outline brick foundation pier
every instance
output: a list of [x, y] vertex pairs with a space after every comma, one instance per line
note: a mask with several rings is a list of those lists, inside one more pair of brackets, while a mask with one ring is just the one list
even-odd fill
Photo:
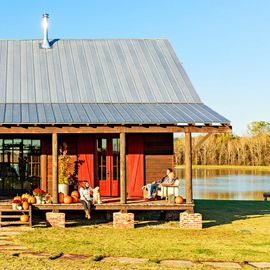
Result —
[[127, 213], [115, 212], [117, 213], [113, 213], [113, 227], [116, 228], [134, 228], [134, 213]]
[[65, 213], [59, 213], [51, 212], [47, 212], [46, 215], [46, 220], [47, 226], [55, 227], [59, 227], [64, 228], [65, 226]]
[[180, 228], [193, 229], [202, 229], [202, 215], [198, 213], [194, 213], [182, 212], [184, 213], [180, 213]]

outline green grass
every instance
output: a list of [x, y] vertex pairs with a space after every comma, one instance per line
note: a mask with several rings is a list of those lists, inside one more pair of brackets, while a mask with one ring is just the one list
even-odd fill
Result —
[[[195, 262], [212, 261], [231, 261], [243, 263], [245, 261], [270, 261], [269, 255], [270, 251], [270, 202], [258, 201], [231, 201], [197, 200], [195, 210], [203, 215], [204, 225], [204, 230], [186, 230], [178, 228], [178, 222], [160, 222], [156, 225], [148, 226], [152, 222], [140, 221], [138, 227], [134, 229], [113, 229], [111, 223], [96, 224], [93, 220], [88, 226], [70, 227], [64, 229], [48, 228], [38, 228], [28, 231], [24, 231], [13, 239], [19, 244], [25, 245], [32, 251], [53, 254], [66, 253], [90, 255], [90, 259], [69, 262], [60, 258], [53, 261], [48, 258], [17, 258], [6, 255], [0, 255], [0, 261], [2, 267], [10, 265], [14, 266], [18, 264], [25, 265], [29, 264], [40, 266], [39, 269], [91, 269], [124, 269], [128, 267], [120, 263], [107, 263], [96, 261], [97, 257], [112, 256], [123, 256], [143, 258], [150, 258], [151, 262], [143, 265], [129, 266], [128, 269], [171, 269], [157, 264], [159, 260], [170, 259], [190, 260]], [[202, 269], [200, 265], [193, 269]], [[246, 265], [243, 269], [251, 269]], [[15, 269], [7, 267], [3, 269]]]
[[[255, 170], [270, 171], [270, 166], [251, 166], [233, 165], [193, 165], [193, 168], [196, 169], [229, 169], [246, 170]], [[184, 165], [175, 165], [175, 168], [184, 168]]]
[[270, 203], [262, 201], [217, 201], [201, 200], [196, 202], [196, 212], [202, 213], [205, 222], [203, 230], [183, 230], [178, 228], [178, 222], [171, 222], [165, 223], [155, 226], [149, 226], [123, 230], [113, 229], [111, 224], [99, 225], [94, 225], [62, 229], [48, 228], [37, 228], [30, 232], [25, 232], [15, 239], [20, 244], [27, 245], [31, 250], [41, 252], [57, 253], [62, 252], [66, 253], [87, 254], [93, 256], [125, 256], [147, 258], [152, 258], [153, 260], [170, 259], [180, 259], [198, 261], [235, 261], [240, 262], [248, 260], [259, 261], [269, 261], [270, 245]]

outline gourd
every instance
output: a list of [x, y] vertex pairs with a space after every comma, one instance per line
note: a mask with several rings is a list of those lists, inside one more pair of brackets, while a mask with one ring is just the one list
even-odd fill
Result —
[[183, 204], [184, 200], [182, 196], [177, 196], [175, 200], [175, 203], [178, 204]]
[[64, 198], [64, 204], [71, 204], [72, 202], [72, 197], [68, 195], [65, 195]]

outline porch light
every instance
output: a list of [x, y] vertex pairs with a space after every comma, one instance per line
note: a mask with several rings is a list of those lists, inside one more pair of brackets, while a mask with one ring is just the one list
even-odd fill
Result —
[[48, 37], [48, 20], [49, 16], [46, 12], [45, 15], [44, 13], [42, 19], [43, 35], [43, 41], [41, 45], [42, 48], [47, 49], [51, 48]]

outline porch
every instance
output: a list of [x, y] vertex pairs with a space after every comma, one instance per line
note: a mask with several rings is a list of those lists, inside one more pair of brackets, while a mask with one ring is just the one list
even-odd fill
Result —
[[[155, 211], [155, 210], [160, 211], [185, 211], [194, 212], [194, 203], [189, 203], [179, 204], [171, 203], [166, 200], [145, 201], [143, 197], [137, 197], [127, 198], [127, 201], [125, 203], [121, 203], [121, 198], [119, 197], [114, 198], [108, 197], [102, 197], [102, 204], [98, 205], [94, 205], [94, 210], [101, 211], [107, 210], [108, 211], [119, 211], [123, 212], [144, 210]], [[57, 212], [62, 211], [79, 210], [83, 210], [83, 205], [80, 203], [66, 204], [55, 203], [51, 204], [33, 204], [33, 210], [50, 211]]]

